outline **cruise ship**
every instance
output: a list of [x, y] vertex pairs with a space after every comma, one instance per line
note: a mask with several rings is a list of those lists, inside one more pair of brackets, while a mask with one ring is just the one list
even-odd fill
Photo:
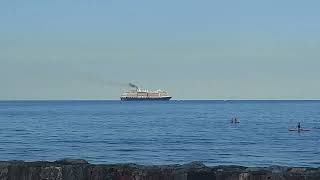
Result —
[[147, 90], [143, 90], [141, 89], [137, 86], [131, 83], [130, 82], [129, 86], [134, 89], [126, 91], [121, 95], [120, 99], [123, 101], [132, 101], [157, 100], [157, 101], [161, 100], [166, 101], [171, 99], [172, 98], [166, 91], [160, 90], [153, 91]]

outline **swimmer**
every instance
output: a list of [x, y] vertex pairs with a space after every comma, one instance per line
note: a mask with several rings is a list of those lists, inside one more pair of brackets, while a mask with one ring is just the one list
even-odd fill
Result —
[[240, 123], [240, 121], [237, 121], [239, 120], [235, 117], [234, 116], [231, 120], [231, 123], [236, 124], [236, 123]]

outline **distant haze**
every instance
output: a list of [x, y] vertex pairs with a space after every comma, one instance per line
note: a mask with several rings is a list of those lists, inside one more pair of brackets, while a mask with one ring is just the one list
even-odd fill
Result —
[[131, 82], [145, 89], [166, 89], [174, 99], [320, 99], [320, 10], [320, 1], [280, 0], [257, 1], [253, 0], [235, 1], [216, 1], [212, 0], [194, 1], [185, 0], [139, 1], [126, 0], [122, 1], [105, 1], [101, 0], [89, 1], [38, 1], [34, 0], [24, 1], [5, 0], [0, 2], [0, 100], [37, 99], [118, 99], [121, 93]]

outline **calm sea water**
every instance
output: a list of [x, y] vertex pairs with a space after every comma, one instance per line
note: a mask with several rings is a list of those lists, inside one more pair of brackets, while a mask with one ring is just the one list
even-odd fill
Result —
[[[63, 158], [83, 158], [92, 163], [119, 163], [164, 164], [186, 163], [192, 161], [201, 161], [208, 165], [229, 164], [252, 166], [285, 165], [320, 167], [320, 101], [184, 101], [152, 102], [89, 101], [88, 101], [1, 101], [0, 106], [0, 160], [55, 160]], [[304, 133], [288, 132], [288, 128], [294, 128], [299, 120], [303, 127], [312, 130]], [[230, 119], [234, 116], [238, 117], [240, 124], [231, 124]]]

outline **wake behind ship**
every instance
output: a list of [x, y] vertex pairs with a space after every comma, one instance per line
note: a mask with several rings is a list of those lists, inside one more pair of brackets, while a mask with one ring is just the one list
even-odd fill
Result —
[[137, 86], [131, 83], [130, 82], [129, 86], [136, 89], [130, 90], [129, 90], [123, 93], [120, 98], [123, 101], [135, 101], [154, 100], [158, 101], [161, 100], [166, 101], [171, 99], [172, 98], [166, 91], [160, 90], [153, 91], [147, 90], [143, 90], [141, 89]]

